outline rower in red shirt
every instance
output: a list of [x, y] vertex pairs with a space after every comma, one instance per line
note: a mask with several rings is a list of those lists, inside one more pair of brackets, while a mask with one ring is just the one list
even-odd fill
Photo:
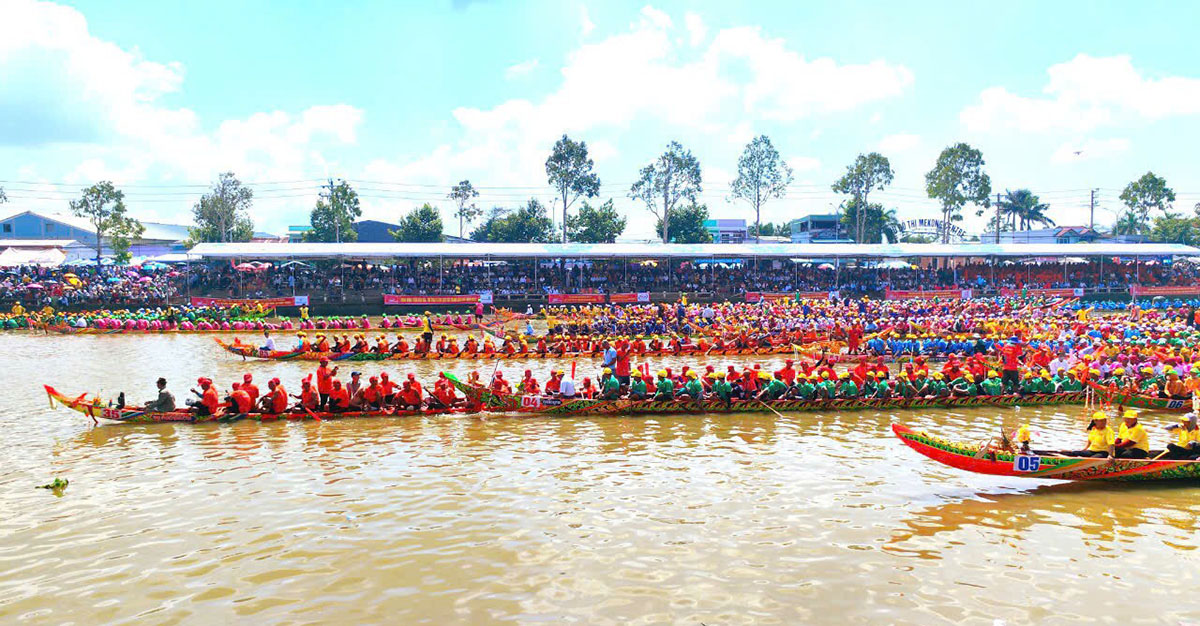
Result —
[[243, 381], [240, 388], [250, 396], [251, 406], [253, 406], [257, 403], [260, 393], [259, 389], [252, 383], [252, 375], [249, 373], [245, 373], [243, 379]]
[[249, 413], [253, 407], [253, 403], [249, 394], [245, 390], [241, 384], [235, 382], [232, 386], [233, 390], [229, 396], [230, 407], [235, 413], [240, 414]]
[[561, 371], [552, 371], [550, 377], [545, 386], [545, 394], [548, 395], [558, 394], [560, 390], [560, 386], [562, 373]]
[[527, 369], [524, 374], [524, 377], [520, 383], [519, 388], [522, 393], [528, 395], [534, 395], [538, 394], [540, 390], [538, 382], [532, 375], [531, 370]]
[[418, 400], [418, 405], [423, 397], [423, 390], [422, 386], [419, 382], [415, 377], [415, 375], [411, 373], [407, 375], [407, 383], [410, 383], [415, 390]]
[[390, 380], [388, 375], [385, 371], [380, 374], [380, 388], [384, 405], [389, 405], [393, 403], [395, 398], [395, 394], [396, 384]]
[[200, 398], [199, 402], [193, 405], [193, 409], [197, 415], [217, 415], [220, 405], [220, 400], [211, 379], [204, 377], [198, 378], [198, 383], [202, 391], [193, 390], [191, 391]]
[[414, 387], [413, 380], [410, 379], [405, 381], [399, 394], [399, 405], [405, 410], [419, 410], [421, 407], [421, 392]]
[[339, 368], [335, 366], [331, 370], [328, 366], [329, 360], [323, 357], [317, 370], [317, 390], [319, 394], [319, 407], [323, 410], [327, 408], [333, 389], [333, 377], [337, 375]]
[[[340, 380], [333, 380], [331, 390], [328, 396], [328, 411], [338, 413], [348, 410], [350, 399], [348, 391], [343, 386]], [[323, 393], [322, 401], [326, 400]]]
[[794, 384], [795, 378], [797, 373], [794, 367], [794, 359], [786, 359], [785, 366], [781, 369], [775, 372], [775, 377], [784, 382], [790, 386]]
[[288, 408], [288, 394], [278, 378], [274, 378], [269, 382], [273, 383], [271, 391], [269, 395], [271, 404], [270, 407], [270, 412], [274, 414], [281, 414], [287, 412]]

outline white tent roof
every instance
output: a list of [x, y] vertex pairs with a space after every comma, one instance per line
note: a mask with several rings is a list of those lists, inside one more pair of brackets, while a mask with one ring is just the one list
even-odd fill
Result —
[[58, 249], [31, 249], [7, 248], [0, 256], [0, 267], [10, 267], [34, 265], [56, 267], [66, 259], [66, 254]]
[[1118, 256], [1127, 257], [1200, 256], [1200, 249], [1179, 244], [1125, 243], [1033, 244], [821, 244], [787, 243], [783, 244], [594, 244], [483, 243], [471, 245], [442, 243], [201, 243], [187, 253], [190, 259], [244, 259], [329, 258], [370, 259], [443, 257], [450, 258], [700, 258], [867, 258], [942, 257], [1079, 257]]

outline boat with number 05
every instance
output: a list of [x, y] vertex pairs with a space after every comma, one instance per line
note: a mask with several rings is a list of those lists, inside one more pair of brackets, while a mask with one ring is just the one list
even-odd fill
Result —
[[921, 454], [950, 467], [981, 474], [1075, 481], [1142, 481], [1200, 479], [1200, 461], [1140, 459], [1119, 459], [1063, 456], [1052, 452], [1039, 452], [1020, 454], [987, 444], [974, 444], [950, 441], [915, 430], [903, 424], [894, 423], [891, 430], [904, 443]]

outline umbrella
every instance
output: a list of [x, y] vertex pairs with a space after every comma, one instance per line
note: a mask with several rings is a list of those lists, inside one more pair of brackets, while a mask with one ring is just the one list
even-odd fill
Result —
[[134, 278], [138, 277], [140, 275], [136, 272], [131, 270], [125, 272], [125, 275], [129, 277]]
[[152, 277], [148, 276], [144, 276], [139, 279], [139, 282], [144, 283], [153, 281]]
[[833, 265], [828, 263], [823, 263], [819, 265], [818, 264], [817, 269], [827, 270], [831, 270], [835, 269]]
[[65, 278], [77, 278], [77, 275], [73, 273], [67, 273], [62, 276]]
[[168, 277], [175, 277], [181, 275], [181, 273], [177, 271], [172, 271], [167, 274]]
[[110, 277], [106, 279], [106, 282], [113, 283], [117, 283], [121, 282], [121, 279], [116, 277]]
[[44, 288], [42, 284], [36, 283], [31, 283], [25, 286], [27, 287], [25, 288], [30, 289], [39, 290]]

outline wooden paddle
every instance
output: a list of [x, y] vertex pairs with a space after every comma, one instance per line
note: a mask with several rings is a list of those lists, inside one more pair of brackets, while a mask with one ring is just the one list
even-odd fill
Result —
[[779, 412], [765, 402], [760, 399], [756, 398], [754, 399], [775, 414], [778, 417], [782, 419], [785, 417]]

